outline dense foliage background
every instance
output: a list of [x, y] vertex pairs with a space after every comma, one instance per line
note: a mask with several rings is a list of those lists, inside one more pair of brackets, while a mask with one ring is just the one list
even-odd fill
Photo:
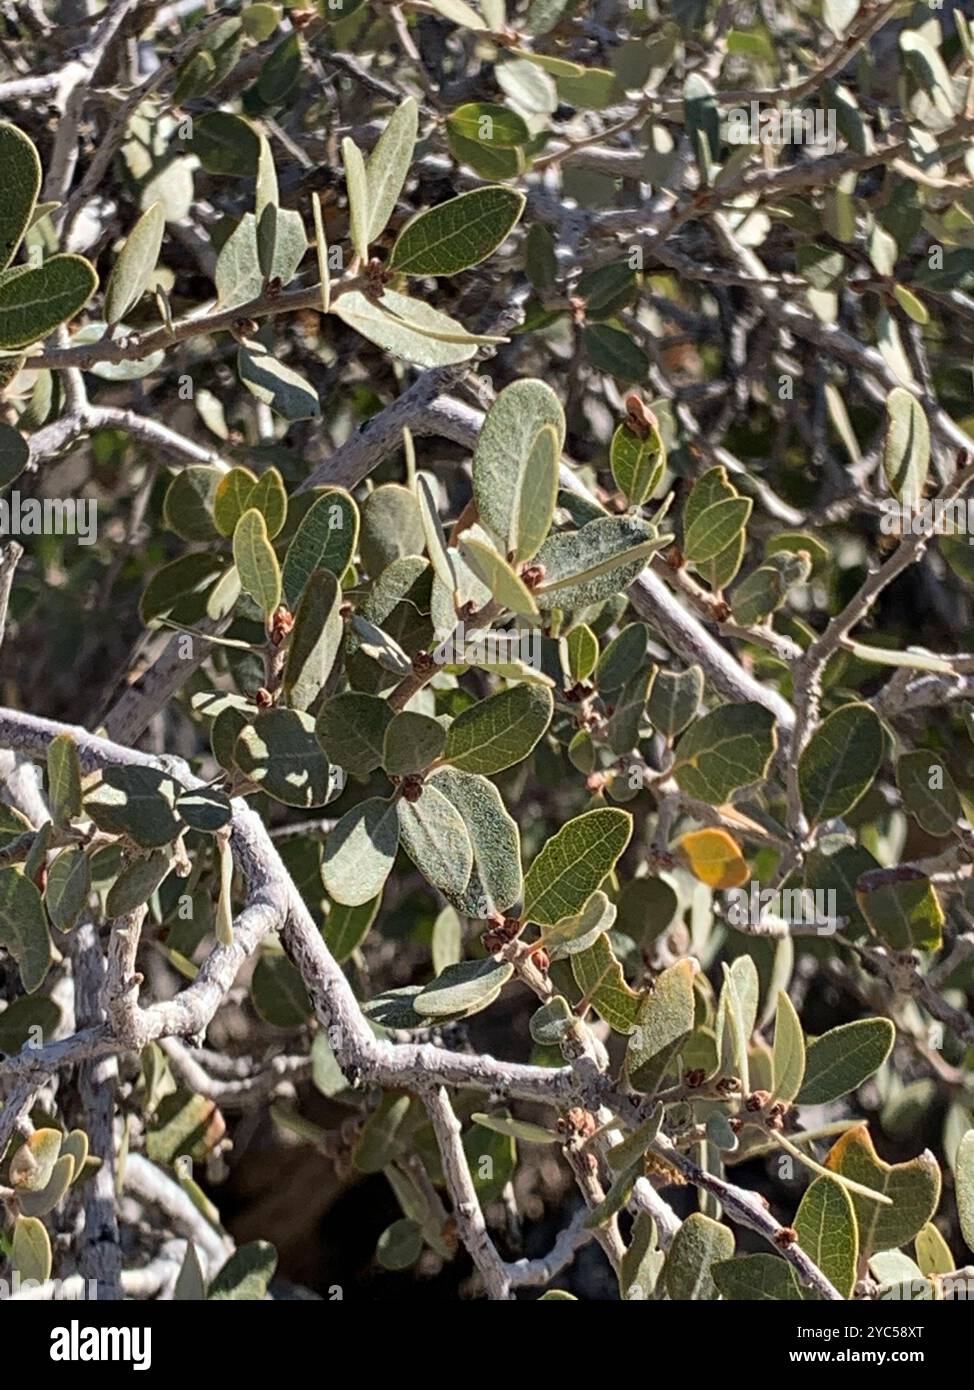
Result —
[[3, 704], [0, 716], [0, 1278], [11, 1297], [56, 1296], [53, 1281], [94, 1280], [98, 1298], [225, 1297], [702, 1299], [948, 1297], [974, 1275], [974, 898], [974, 669], [967, 492], [974, 477], [974, 39], [962, 6], [850, 0], [625, 5], [615, 0], [320, 0], [317, 4], [24, 0], [0, 4], [0, 493]]

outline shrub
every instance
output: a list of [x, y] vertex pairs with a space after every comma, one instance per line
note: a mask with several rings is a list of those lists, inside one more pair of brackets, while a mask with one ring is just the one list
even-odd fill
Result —
[[[375, 1227], [374, 1281], [454, 1273], [450, 1296], [743, 1299], [946, 1297], [974, 1239], [971, 868], [974, 777], [968, 490], [971, 482], [972, 37], [961, 11], [861, 3], [764, 8], [482, 2], [155, 5], [31, 2], [6, 19], [0, 295], [4, 678], [0, 883], [0, 1275], [95, 1282], [98, 1297], [257, 1298], [281, 1294], [273, 1224], [238, 1246], [220, 1223], [223, 1190], [256, 1134], [272, 1155], [302, 1149], [336, 1194], [375, 1174], [400, 1215]], [[317, 1240], [297, 1185], [285, 1234], [291, 1253]]]

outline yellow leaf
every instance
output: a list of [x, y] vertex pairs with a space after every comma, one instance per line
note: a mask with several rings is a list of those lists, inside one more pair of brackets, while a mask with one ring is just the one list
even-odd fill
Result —
[[748, 880], [750, 871], [738, 844], [727, 831], [717, 828], [707, 828], [687, 833], [679, 840], [678, 846], [693, 874], [704, 883], [715, 889], [728, 889], [740, 886]]

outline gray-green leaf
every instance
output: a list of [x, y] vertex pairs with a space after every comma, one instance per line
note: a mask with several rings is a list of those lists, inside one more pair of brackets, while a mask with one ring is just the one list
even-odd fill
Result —
[[344, 635], [344, 626], [341, 615], [342, 592], [335, 575], [327, 569], [313, 571], [305, 587], [298, 607], [288, 645], [282, 684], [284, 694], [292, 708], [307, 711], [320, 694], [330, 674]]
[[473, 865], [473, 848], [463, 820], [453, 803], [431, 784], [426, 784], [415, 802], [402, 798], [398, 804], [400, 839], [403, 847], [421, 873], [451, 900], [459, 896], [467, 885]]
[[855, 1089], [881, 1066], [891, 1050], [896, 1035], [892, 1023], [885, 1018], [868, 1018], [837, 1026], [809, 1044], [803, 1084], [796, 1097], [796, 1104], [826, 1104]]
[[395, 860], [399, 839], [399, 825], [396, 803], [390, 800], [370, 798], [354, 807], [342, 817], [328, 836], [322, 861], [322, 877], [327, 892], [335, 901], [352, 907], [360, 906], [379, 895]]
[[149, 285], [157, 264], [165, 228], [165, 211], [161, 203], [156, 201], [145, 211], [126, 240], [110, 275], [105, 296], [105, 320], [110, 325], [118, 324], [137, 303]]

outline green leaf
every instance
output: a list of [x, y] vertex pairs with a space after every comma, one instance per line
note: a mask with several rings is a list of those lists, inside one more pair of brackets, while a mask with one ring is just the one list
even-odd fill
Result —
[[393, 248], [389, 264], [390, 269], [416, 276], [453, 275], [480, 263], [502, 244], [521, 216], [526, 200], [524, 195], [510, 188], [498, 185], [482, 187], [460, 195], [415, 216], [401, 231]]
[[363, 1014], [370, 1022], [378, 1027], [399, 1030], [419, 1030], [428, 1028], [426, 1020], [413, 1009], [413, 1001], [423, 988], [417, 984], [396, 989], [387, 989], [362, 1004]]
[[907, 65], [920, 85], [942, 115], [951, 119], [955, 114], [958, 107], [951, 75], [939, 51], [926, 35], [917, 30], [907, 29], [900, 33], [899, 44]]
[[329, 950], [337, 963], [342, 964], [358, 950], [364, 941], [377, 915], [381, 900], [381, 894], [368, 902], [352, 907], [335, 902], [330, 906], [324, 928], [324, 938]]
[[520, 564], [530, 560], [544, 542], [550, 530], [557, 494], [562, 441], [562, 435], [556, 425], [548, 424], [541, 427], [535, 437], [529, 453], [526, 466], [520, 478], [520, 486], [512, 519], [514, 528], [510, 539], [515, 561]]
[[107, 895], [105, 909], [108, 918], [120, 917], [133, 911], [150, 899], [169, 872], [171, 858], [168, 850], [157, 850], [144, 857], [134, 858], [127, 864], [113, 884]]
[[584, 1221], [585, 1228], [593, 1230], [608, 1223], [625, 1209], [631, 1197], [637, 1178], [642, 1175], [642, 1163], [636, 1163], [615, 1178], [605, 1195], [586, 1215]]
[[175, 474], [167, 489], [163, 504], [163, 519], [166, 526], [182, 538], [191, 541], [208, 542], [217, 539], [220, 534], [213, 517], [224, 475], [219, 469], [206, 465], [190, 465]]
[[316, 736], [330, 761], [352, 773], [367, 774], [382, 765], [385, 732], [395, 713], [385, 700], [365, 693], [349, 691], [328, 700], [320, 709], [316, 725]]
[[905, 286], [900, 284], [892, 284], [892, 293], [901, 308], [913, 322], [925, 327], [930, 321], [930, 313], [923, 301], [909, 289]]
[[803, 810], [810, 822], [815, 823], [844, 815], [856, 805], [871, 785], [883, 758], [884, 740], [881, 723], [871, 707], [863, 702], [854, 702], [841, 707], [828, 716], [815, 732], [799, 758], [798, 777]]
[[867, 870], [858, 880], [856, 892], [857, 906], [873, 931], [896, 951], [935, 950], [941, 947], [944, 912], [935, 887], [921, 870], [909, 865], [903, 865], [887, 870]]
[[954, 1170], [957, 1206], [962, 1235], [969, 1249], [974, 1250], [974, 1129], [970, 1129], [964, 1135], [959, 1145], [954, 1165]]
[[[432, 489], [427, 478], [419, 474], [415, 479], [415, 492], [418, 505], [426, 552], [429, 556], [436, 579], [450, 596], [454, 598], [457, 585], [454, 569], [453, 552], [448, 550]], [[415, 472], [415, 453], [411, 435], [408, 429], [404, 429], [403, 434], [407, 458], [413, 460], [409, 467]]]
[[815, 1040], [808, 1047], [803, 1085], [796, 1097], [796, 1104], [826, 1104], [854, 1090], [883, 1064], [890, 1052], [895, 1038], [895, 1031], [891, 1022], [883, 1018], [867, 1018], [836, 1027]]
[[471, 102], [460, 106], [447, 116], [447, 128], [467, 141], [482, 143], [500, 149], [513, 149], [528, 142], [530, 135], [529, 129], [522, 117], [508, 107], [496, 103], [484, 102]]
[[[238, 522], [249, 506], [249, 501], [257, 481], [257, 476], [245, 467], [235, 466], [225, 473], [219, 475], [211, 504], [214, 523], [219, 534], [225, 537], [232, 536]], [[174, 482], [183, 474], [178, 474]]]
[[919, 749], [901, 754], [896, 763], [896, 780], [906, 809], [927, 833], [939, 838], [950, 834], [963, 812], [957, 790], [943, 759], [930, 750]]
[[912, 1240], [931, 1218], [939, 1202], [941, 1183], [940, 1169], [933, 1155], [926, 1151], [913, 1160], [899, 1164], [887, 1164], [876, 1155], [867, 1127], [863, 1124], [847, 1130], [831, 1149], [826, 1159], [827, 1168], [844, 1178], [858, 1183], [889, 1198], [892, 1205], [883, 1205], [852, 1193], [859, 1234], [859, 1254], [867, 1259], [878, 1250], [894, 1249]]
[[277, 1266], [277, 1254], [272, 1245], [264, 1241], [254, 1241], [239, 1247], [222, 1267], [210, 1284], [207, 1297], [211, 1300], [261, 1301], [266, 1297], [268, 1288]]
[[457, 162], [468, 166], [483, 179], [493, 182], [500, 180], [513, 180], [523, 173], [527, 164], [523, 149], [505, 148], [482, 142], [469, 140], [448, 123], [446, 131], [448, 146]]
[[[192, 1240], [187, 1240], [183, 1261], [172, 1292], [172, 1301], [204, 1301], [206, 1297], [206, 1284], [196, 1247]], [[250, 6], [250, 10], [266, 8], [260, 5]]]
[[471, 841], [461, 816], [452, 802], [432, 785], [427, 782], [415, 803], [404, 798], [398, 802], [400, 840], [404, 849], [422, 874], [451, 900], [459, 896], [467, 885], [473, 866], [473, 851]]
[[49, 745], [47, 758], [48, 790], [52, 818], [56, 826], [67, 826], [72, 819], [81, 816], [82, 810], [81, 772], [76, 743], [71, 734], [64, 733], [56, 735]]
[[558, 1046], [579, 1024], [565, 997], [557, 995], [531, 1015], [529, 1030], [533, 1041], [542, 1046]]
[[782, 989], [778, 995], [773, 1056], [773, 1076], [772, 1093], [775, 1098], [786, 1101], [793, 1101], [800, 1091], [805, 1072], [806, 1061], [804, 1037], [798, 1016], [788, 995]]
[[377, 663], [383, 669], [400, 678], [408, 675], [412, 668], [411, 661], [403, 649], [393, 637], [359, 614], [354, 614], [349, 627], [356, 641], [356, 650]]
[[138, 302], [150, 284], [157, 265], [165, 228], [165, 213], [162, 203], [157, 201], [151, 204], [136, 224], [123, 245], [109, 278], [105, 293], [104, 318], [110, 326], [119, 323]]
[[368, 260], [369, 230], [373, 212], [370, 200], [370, 193], [365, 164], [360, 150], [351, 138], [345, 137], [342, 142], [342, 158], [345, 171], [349, 208], [349, 232], [354, 252], [362, 260]]
[[237, 370], [241, 381], [255, 398], [291, 424], [296, 421], [319, 418], [320, 404], [316, 391], [306, 379], [280, 361], [255, 340], [239, 346], [237, 358]]
[[[541, 530], [550, 527], [551, 512], [544, 521], [550, 479], [552, 447], [556, 472], [565, 435], [565, 416], [558, 398], [548, 385], [534, 378], [515, 381], [501, 391], [487, 413], [475, 447], [472, 468], [474, 497], [480, 519], [507, 552], [513, 552], [517, 560], [530, 559], [531, 547]], [[550, 426], [554, 431], [554, 440], [545, 430]]]
[[590, 627], [584, 623], [578, 623], [569, 633], [566, 639], [567, 671], [574, 683], [586, 680], [594, 671], [599, 655], [599, 646], [598, 639]]
[[175, 810], [176, 800], [182, 789], [172, 777], [156, 769], [130, 765], [110, 765], [103, 770], [101, 783], [85, 798], [85, 810], [99, 829], [108, 834], [125, 836], [147, 849], [160, 848], [173, 842], [180, 833], [181, 825]]
[[606, 1159], [610, 1168], [615, 1172], [623, 1172], [633, 1163], [645, 1157], [650, 1147], [657, 1139], [664, 1115], [664, 1105], [660, 1102], [654, 1106], [646, 1119], [622, 1141], [613, 1145], [606, 1153]]
[[394, 1222], [380, 1234], [376, 1247], [376, 1259], [382, 1268], [392, 1271], [400, 1271], [408, 1268], [415, 1264], [423, 1249], [424, 1241], [421, 1227], [414, 1220], [403, 1218]]
[[668, 538], [659, 536], [653, 526], [636, 516], [599, 518], [588, 523], [576, 531], [563, 532], [550, 536], [537, 553], [534, 563], [544, 569], [544, 580], [535, 592], [535, 601], [542, 610], [579, 608], [600, 602], [626, 588], [645, 567], [651, 553], [667, 543]]
[[292, 32], [277, 45], [260, 68], [256, 84], [258, 99], [269, 106], [276, 106], [282, 103], [291, 92], [300, 73], [303, 54], [300, 36], [297, 32]]
[[692, 1300], [713, 1300], [718, 1295], [711, 1271], [711, 1266], [729, 1259], [734, 1253], [734, 1236], [727, 1227], [699, 1212], [694, 1212], [682, 1223], [669, 1248], [662, 1276], [669, 1297], [675, 1301]]
[[291, 1030], [305, 1026], [313, 1009], [300, 973], [287, 957], [277, 952], [264, 952], [258, 961], [251, 980], [251, 994], [254, 1007], [261, 1018], [274, 1027]]
[[333, 299], [331, 312], [370, 341], [397, 357], [425, 369], [468, 361], [476, 352], [479, 344], [476, 338], [472, 338], [457, 321], [434, 309], [423, 301], [386, 289], [376, 303], [358, 291], [348, 291]]
[[71, 1154], [65, 1153], [56, 1161], [50, 1180], [42, 1190], [35, 1192], [18, 1194], [18, 1205], [23, 1216], [30, 1218], [41, 1218], [53, 1211], [67, 1193], [75, 1174], [75, 1162]]
[[3, 205], [0, 209], [0, 270], [5, 269], [11, 262], [31, 222], [41, 185], [42, 171], [37, 151], [32, 141], [22, 132], [10, 123], [0, 121], [0, 163], [4, 170], [4, 194]]
[[[585, 1007], [593, 1006], [610, 1027], [623, 1034], [631, 1034], [637, 1024], [638, 1013], [643, 996], [629, 987], [625, 980], [622, 968], [614, 954], [607, 936], [601, 932], [590, 947], [571, 956], [572, 971], [577, 985], [582, 992]], [[585, 1010], [580, 1004], [575, 1011], [581, 1013]]]
[[341, 589], [333, 573], [323, 569], [312, 573], [301, 597], [288, 645], [282, 683], [283, 692], [292, 709], [307, 711], [318, 697], [327, 682], [344, 637], [344, 626], [341, 614], [342, 596]]
[[418, 130], [418, 109], [414, 98], [408, 96], [396, 109], [388, 122], [369, 159], [366, 169], [369, 215], [366, 237], [368, 242], [375, 242], [384, 230], [395, 208], [409, 170]]
[[219, 305], [227, 310], [244, 305], [259, 296], [264, 284], [265, 277], [260, 265], [256, 220], [252, 214], [246, 213], [221, 248], [217, 261], [214, 276]]
[[369, 574], [376, 577], [396, 558], [406, 555], [422, 555], [427, 541], [418, 497], [410, 490], [398, 484], [383, 484], [370, 494], [363, 505], [362, 518], [361, 557]]
[[44, 901], [50, 921], [58, 930], [66, 932], [74, 929], [88, 901], [91, 885], [91, 878], [88, 858], [80, 848], [69, 847], [59, 853], [49, 867], [44, 892]]
[[567, 822], [545, 845], [532, 864], [525, 878], [524, 917], [541, 925], [553, 925], [565, 917], [578, 913], [612, 869], [628, 843], [632, 832], [632, 816], [619, 808], [605, 807], [584, 813]]
[[[917, 1235], [914, 1242], [917, 1264], [924, 1276], [952, 1273], [957, 1263], [946, 1241], [937, 1228], [932, 1222], [928, 1222]], [[955, 1181], [959, 1214], [961, 1214], [965, 1198], [955, 1170]], [[965, 1217], [961, 1215], [962, 1230], [967, 1223]]]
[[581, 340], [588, 358], [597, 370], [626, 382], [641, 383], [647, 378], [650, 365], [648, 357], [642, 348], [637, 345], [630, 334], [606, 323], [594, 323], [586, 326], [582, 331]]
[[327, 838], [322, 865], [322, 876], [325, 888], [331, 898], [347, 906], [360, 906], [380, 894], [395, 859], [399, 840], [397, 802], [372, 797], [354, 807], [342, 817]]
[[0, 869], [0, 945], [10, 951], [18, 965], [24, 989], [28, 993], [34, 993], [42, 984], [52, 960], [52, 945], [40, 892], [34, 883], [16, 868]]
[[232, 817], [232, 810], [229, 800], [221, 793], [205, 786], [192, 791], [184, 792], [176, 798], [176, 812], [187, 825], [203, 833], [214, 833], [228, 825]]
[[711, 1275], [721, 1296], [727, 1300], [756, 1301], [796, 1301], [802, 1298], [793, 1270], [784, 1260], [770, 1254], [758, 1253], [715, 1263], [711, 1267]]
[[365, 1122], [353, 1155], [354, 1164], [361, 1172], [374, 1173], [382, 1171], [401, 1150], [402, 1139], [399, 1133], [408, 1114], [411, 1102], [409, 1096], [386, 1092], [375, 1109]]
[[530, 591], [509, 564], [488, 544], [473, 537], [463, 536], [460, 541], [460, 551], [463, 558], [477, 577], [485, 584], [498, 604], [518, 615], [537, 615], [538, 608]]
[[255, 509], [263, 515], [267, 528], [269, 538], [273, 539], [279, 534], [286, 520], [288, 507], [288, 499], [280, 473], [276, 468], [271, 467], [262, 474], [252, 490], [247, 503], [247, 509]]
[[589, 898], [580, 912], [563, 918], [554, 924], [542, 928], [542, 942], [552, 959], [589, 949], [599, 935], [609, 929], [615, 921], [617, 913], [616, 907], [601, 890], [597, 890]]
[[234, 866], [232, 846], [228, 838], [220, 837], [217, 841], [217, 855], [219, 863], [219, 891], [214, 918], [214, 931], [218, 943], [223, 946], [231, 946], [233, 942], [232, 894]]
[[462, 955], [463, 931], [460, 916], [452, 906], [447, 905], [440, 911], [434, 923], [431, 944], [431, 954], [434, 973], [439, 975], [447, 966], [458, 963]]
[[331, 570], [339, 579], [348, 568], [358, 543], [359, 525], [359, 510], [349, 494], [340, 489], [331, 489], [316, 499], [301, 518], [285, 556], [282, 575], [284, 598], [290, 608], [294, 609], [312, 573], [317, 569]]
[[52, 1266], [52, 1253], [50, 1239], [43, 1223], [39, 1218], [20, 1215], [15, 1219], [11, 1250], [12, 1262], [22, 1281], [31, 1280], [43, 1285], [50, 1277]]
[[262, 42], [269, 38], [280, 22], [282, 17], [281, 5], [274, 3], [250, 3], [241, 11], [241, 23], [246, 34], [257, 42]]
[[458, 26], [468, 28], [474, 31], [482, 31], [487, 27], [481, 17], [474, 8], [463, 0], [433, 0], [433, 8], [445, 18]]
[[511, 766], [527, 757], [547, 729], [553, 711], [553, 698], [548, 687], [526, 684], [513, 686], [471, 706], [454, 720], [447, 733], [444, 758], [459, 770], [490, 775]]
[[609, 69], [594, 67], [590, 67], [578, 76], [567, 74], [558, 78], [557, 82], [558, 92], [563, 101], [577, 107], [590, 110], [603, 110], [612, 104], [614, 98], [618, 98], [621, 94], [615, 73]]
[[513, 973], [513, 965], [488, 957], [480, 960], [461, 962], [448, 967], [415, 997], [413, 1005], [417, 1013], [426, 1018], [450, 1018], [471, 1016], [489, 1006], [496, 998], [503, 986]]
[[449, 767], [439, 769], [432, 774], [427, 784], [443, 794], [457, 810], [468, 834], [473, 852], [473, 866], [469, 877], [461, 892], [454, 897], [454, 906], [467, 917], [486, 921], [493, 912], [506, 912], [520, 899], [522, 891], [520, 844], [517, 824], [507, 811], [497, 788], [483, 777]]
[[255, 218], [257, 225], [258, 260], [263, 276], [271, 276], [278, 229], [279, 191], [272, 150], [266, 136], [261, 134], [255, 193]]
[[158, 619], [169, 619], [175, 622], [191, 622], [203, 617], [208, 602], [206, 594], [225, 570], [226, 558], [218, 554], [199, 551], [187, 553], [163, 567], [150, 580], [140, 600], [140, 616], [147, 625]]
[[195, 118], [192, 127], [191, 152], [197, 156], [207, 173], [218, 175], [243, 176], [256, 176], [260, 150], [260, 137], [254, 125], [240, 116], [224, 111], [211, 111]]
[[742, 626], [752, 626], [765, 622], [784, 602], [791, 587], [806, 582], [811, 571], [811, 558], [807, 555], [780, 553], [771, 556], [761, 565], [754, 570], [735, 587], [732, 598], [732, 611], [735, 621]]
[[315, 233], [315, 247], [320, 279], [322, 311], [327, 314], [331, 306], [331, 284], [326, 235], [321, 206], [320, 194], [313, 192], [311, 202]]
[[626, 1074], [631, 1086], [638, 1091], [651, 1093], [657, 1089], [672, 1062], [692, 1032], [694, 1027], [695, 997], [693, 983], [693, 969], [689, 960], [683, 960], [665, 970], [657, 977], [654, 987], [642, 1000], [626, 1055]]
[[891, 490], [899, 502], [909, 508], [916, 508], [922, 500], [930, 460], [930, 429], [924, 409], [913, 393], [902, 387], [894, 387], [886, 399], [887, 423], [883, 457], [884, 471]]
[[271, 797], [288, 805], [307, 809], [326, 804], [332, 789], [331, 768], [314, 735], [315, 723], [311, 716], [301, 710], [276, 707], [261, 712], [254, 721], [241, 731], [234, 749], [234, 760], [240, 771]]
[[329, 1099], [333, 1098], [348, 1088], [346, 1079], [341, 1071], [329, 1042], [327, 1034], [324, 1030], [319, 1030], [315, 1035], [311, 1048], [312, 1078], [315, 1088]]
[[262, 514], [254, 508], [248, 508], [238, 522], [233, 535], [233, 556], [244, 590], [252, 596], [269, 621], [281, 601], [281, 574], [276, 555], [270, 543], [267, 525]]
[[59, 325], [75, 317], [95, 292], [98, 282], [94, 268], [85, 258], [73, 254], [59, 254], [51, 257], [38, 268], [17, 269], [10, 279], [0, 279], [0, 348], [7, 349], [27, 346], [47, 336]]
[[491, 1131], [528, 1143], [542, 1144], [561, 1143], [560, 1136], [555, 1132], [534, 1124], [505, 1115], [492, 1115], [480, 1112], [476, 1112], [471, 1115], [471, 1121]]
[[721, 992], [715, 1026], [720, 1070], [725, 1075], [738, 1075], [745, 1095], [750, 1091], [749, 1057], [760, 992], [759, 980], [753, 958], [745, 954], [736, 958], [729, 967], [724, 965], [724, 982]]
[[440, 756], [444, 746], [446, 732], [443, 725], [434, 717], [411, 711], [403, 711], [395, 714], [385, 729], [382, 766], [387, 773], [394, 776], [402, 776], [425, 769]]
[[46, 1188], [52, 1177], [61, 1149], [61, 1132], [53, 1127], [35, 1129], [24, 1141], [12, 1156], [9, 1167], [9, 1183], [18, 1192], [41, 1192]]
[[735, 496], [724, 498], [704, 508], [686, 528], [684, 543], [684, 554], [687, 562], [697, 564], [714, 559], [724, 551], [745, 527], [753, 506], [751, 499]]
[[621, 756], [636, 748], [642, 726], [650, 686], [655, 673], [655, 667], [647, 664], [632, 675], [621, 692], [606, 726], [606, 734], [609, 745], [613, 752]]
[[844, 1299], [850, 1299], [856, 1282], [858, 1255], [858, 1232], [852, 1198], [841, 1184], [826, 1177], [819, 1177], [806, 1190], [795, 1217], [794, 1226], [801, 1247], [834, 1285]]
[[767, 709], [754, 703], [721, 705], [691, 725], [677, 745], [673, 773], [680, 788], [688, 794], [715, 806], [724, 804], [733, 793], [764, 778], [778, 744], [774, 717]]
[[691, 722], [698, 710], [704, 689], [704, 678], [702, 669], [696, 664], [682, 671], [658, 670], [650, 689], [647, 705], [647, 715], [652, 725], [670, 741]]
[[26, 440], [19, 430], [0, 421], [0, 488], [6, 487], [23, 473], [30, 460], [30, 449]]
[[629, 424], [624, 422], [615, 429], [610, 448], [610, 463], [613, 477], [631, 505], [640, 507], [649, 499], [661, 480], [666, 464], [666, 449], [657, 427], [648, 427], [640, 434]]

